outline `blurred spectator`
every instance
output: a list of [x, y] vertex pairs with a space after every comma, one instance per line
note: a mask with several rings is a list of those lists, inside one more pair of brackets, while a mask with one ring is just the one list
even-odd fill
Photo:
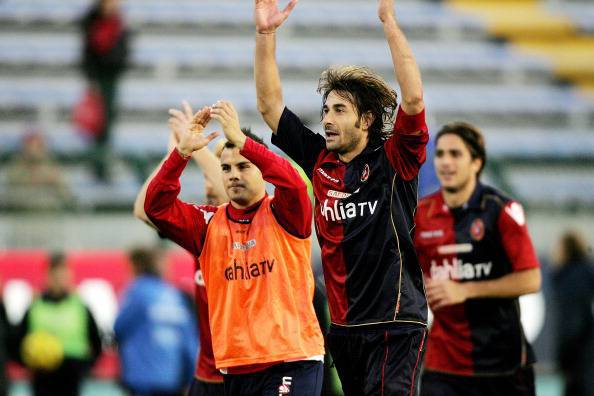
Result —
[[51, 258], [48, 271], [47, 290], [32, 302], [16, 331], [16, 345], [20, 347], [20, 361], [32, 371], [34, 396], [79, 396], [80, 383], [101, 352], [101, 341], [96, 323], [91, 313], [76, 293], [72, 292], [71, 273], [63, 254], [54, 254]]
[[558, 267], [553, 277], [554, 287], [554, 300], [557, 314], [556, 335], [557, 342], [556, 349], [557, 362], [565, 381], [564, 395], [579, 396], [594, 395], [594, 316], [592, 310], [594, 306], [594, 268], [588, 257], [587, 246], [582, 236], [575, 231], [569, 231], [562, 236], [558, 245], [555, 259], [555, 263]]
[[125, 28], [120, 8], [120, 0], [97, 0], [83, 19], [82, 23], [83, 37], [83, 46], [82, 67], [89, 83], [89, 89], [99, 93], [103, 100], [103, 124], [99, 131], [95, 131], [95, 145], [94, 170], [97, 177], [102, 180], [106, 180], [108, 176], [109, 145], [112, 126], [116, 116], [116, 107], [117, 87], [119, 78], [125, 70], [128, 57], [129, 33]]
[[197, 346], [197, 327], [191, 310], [181, 292], [163, 280], [165, 261], [161, 254], [149, 249], [139, 248], [131, 251], [129, 256], [133, 267], [135, 279], [125, 293], [114, 327], [115, 333], [119, 346], [122, 379], [125, 387], [135, 396], [166, 396], [182, 395], [192, 378]]
[[26, 133], [22, 140], [22, 149], [7, 166], [7, 188], [3, 194], [3, 206], [18, 209], [47, 210], [59, 210], [70, 206], [72, 202], [72, 197], [62, 175], [61, 167], [55, 163], [50, 154], [41, 133], [36, 131]]

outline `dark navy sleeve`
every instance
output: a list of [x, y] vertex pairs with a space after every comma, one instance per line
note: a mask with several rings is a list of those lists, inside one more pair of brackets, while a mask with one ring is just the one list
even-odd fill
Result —
[[272, 143], [284, 152], [302, 168], [310, 179], [312, 178], [313, 168], [320, 153], [325, 147], [325, 139], [320, 135], [315, 133], [305, 126], [301, 120], [291, 111], [286, 106], [279, 121], [279, 123], [276, 134], [272, 134]]

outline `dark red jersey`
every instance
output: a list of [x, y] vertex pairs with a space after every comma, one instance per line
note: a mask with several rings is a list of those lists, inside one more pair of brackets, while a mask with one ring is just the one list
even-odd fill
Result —
[[[427, 197], [420, 202], [415, 218], [416, 224], [415, 244], [421, 266], [426, 277], [437, 279], [451, 279], [459, 282], [492, 280], [517, 271], [538, 268], [539, 264], [529, 235], [522, 206], [491, 187], [478, 184], [467, 204], [460, 208], [451, 209], [445, 204], [440, 191]], [[461, 375], [493, 375], [510, 373], [522, 366], [534, 361], [532, 350], [525, 338], [520, 320], [520, 310], [517, 298], [482, 298], [468, 300], [464, 303], [442, 308], [436, 311], [428, 339], [425, 361], [425, 369]]]
[[211, 333], [209, 323], [207, 297], [205, 285], [200, 268], [199, 261], [194, 257], [195, 265], [195, 299], [196, 313], [199, 321], [200, 341], [200, 352], [196, 364], [195, 377], [200, 380], [206, 382], [223, 382], [223, 377], [218, 369], [216, 369], [212, 345]]
[[400, 109], [397, 116], [393, 135], [386, 141], [369, 142], [364, 151], [347, 164], [339, 160], [337, 154], [327, 151], [324, 137], [309, 130], [294, 113], [285, 108], [272, 142], [299, 164], [312, 181], [315, 198], [315, 225], [320, 245], [331, 318], [333, 325], [353, 326], [383, 323], [411, 322], [425, 325], [427, 312], [422, 276], [413, 245], [414, 213], [417, 203], [417, 177], [420, 166], [425, 160], [425, 147], [429, 138], [423, 112], [410, 117]]

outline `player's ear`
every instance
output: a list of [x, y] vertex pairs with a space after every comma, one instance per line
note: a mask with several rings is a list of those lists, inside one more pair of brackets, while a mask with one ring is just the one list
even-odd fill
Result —
[[373, 123], [375, 119], [374, 115], [369, 111], [363, 114], [361, 118], [362, 120], [362, 129], [366, 131], [368, 131]]

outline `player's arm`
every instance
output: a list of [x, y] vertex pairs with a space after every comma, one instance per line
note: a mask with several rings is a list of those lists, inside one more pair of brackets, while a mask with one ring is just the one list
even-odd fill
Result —
[[[169, 121], [170, 133], [167, 154], [147, 179], [137, 195], [134, 205], [133, 215], [155, 229], [157, 228], [149, 219], [144, 210], [144, 205], [146, 193], [148, 186], [166, 160], [179, 142], [179, 138], [184, 130], [190, 128], [194, 115], [190, 106], [185, 100], [182, 104], [183, 111], [172, 109], [169, 110], [170, 116]], [[220, 203], [228, 200], [223, 185], [219, 161], [213, 153], [206, 147], [192, 153], [192, 157], [203, 172], [205, 178], [210, 182], [213, 187], [213, 192]]]
[[385, 143], [385, 149], [392, 166], [403, 180], [412, 180], [417, 175], [426, 158], [426, 145], [429, 141], [428, 130], [425, 120], [425, 107], [423, 99], [423, 90], [420, 72], [414, 56], [405, 36], [396, 21], [393, 0], [379, 0], [378, 16], [383, 25], [385, 36], [389, 45], [393, 63], [395, 76], [401, 90], [401, 102], [397, 113], [393, 136]]
[[395, 76], [401, 91], [401, 107], [404, 112], [409, 115], [415, 115], [419, 113], [424, 109], [423, 92], [420, 72], [415, 59], [404, 34], [397, 24], [394, 9], [394, 0], [379, 0], [378, 16], [383, 25], [384, 33], [388, 43], [390, 50], [394, 67]]
[[227, 139], [240, 149], [240, 154], [245, 157], [257, 167], [262, 173], [264, 180], [276, 186], [273, 205], [275, 215], [280, 224], [291, 234], [303, 238], [310, 236], [311, 232], [312, 211], [311, 202], [308, 195], [307, 186], [295, 168], [291, 165], [289, 161], [272, 152], [264, 146], [246, 137], [240, 129], [238, 115], [232, 103], [225, 101], [218, 101], [211, 110], [212, 117], [220, 122]]
[[526, 294], [537, 292], [540, 288], [541, 278], [540, 269], [536, 268], [511, 273], [497, 279], [484, 281], [475, 281], [460, 283], [449, 280], [437, 281], [429, 279], [426, 283], [427, 298], [430, 306], [434, 311], [446, 306], [462, 303], [469, 299], [490, 298], [514, 298]]
[[173, 150], [150, 183], [147, 189], [144, 209], [149, 219], [164, 235], [195, 255], [200, 254], [204, 237], [206, 233], [207, 221], [210, 217], [209, 209], [214, 212], [215, 208], [200, 207], [183, 202], [177, 198], [181, 189], [179, 179], [193, 152], [201, 149], [217, 136], [217, 131], [205, 137], [202, 132], [210, 117], [208, 108], [204, 108], [195, 115], [191, 129], [185, 130], [175, 150]]
[[258, 109], [265, 121], [275, 134], [284, 108], [280, 77], [276, 57], [276, 29], [281, 26], [297, 3], [297, 0], [291, 0], [282, 12], [278, 7], [278, 0], [255, 0], [254, 11], [256, 30], [256, 41], [254, 73], [256, 83], [257, 103]]
[[460, 283], [449, 281], [427, 281], [427, 297], [432, 309], [438, 309], [444, 306], [460, 303], [468, 299], [483, 298], [514, 298], [523, 295], [537, 292], [541, 285], [541, 275], [539, 263], [529, 235], [524, 212], [519, 203], [512, 201], [502, 207], [497, 223], [503, 248], [512, 266], [512, 272], [497, 279], [482, 281], [475, 281]]
[[[227, 196], [224, 188], [219, 159], [206, 147], [192, 152], [192, 157], [195, 162], [202, 171], [205, 178], [211, 183], [213, 192], [219, 202], [223, 202], [227, 200]], [[175, 109], [169, 109], [170, 116], [169, 121], [170, 128], [174, 134], [177, 143], [184, 131], [191, 127], [192, 121], [195, 116], [191, 107], [187, 101], [182, 101], [182, 111]]]

